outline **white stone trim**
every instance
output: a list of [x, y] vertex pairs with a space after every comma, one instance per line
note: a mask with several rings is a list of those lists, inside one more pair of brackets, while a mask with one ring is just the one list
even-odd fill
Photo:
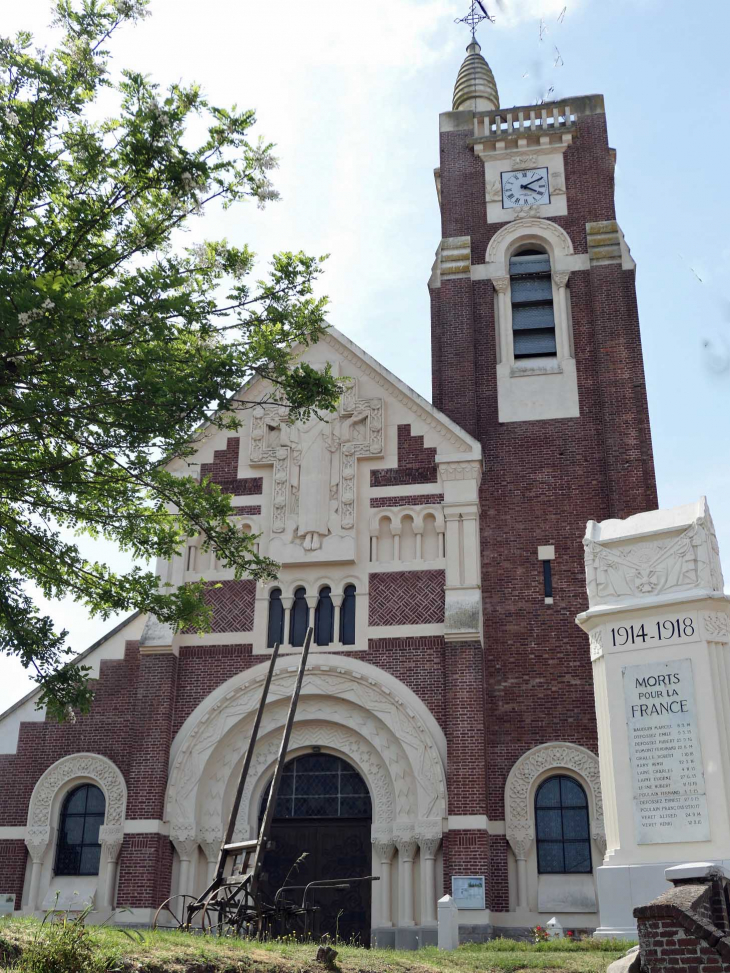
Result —
[[431, 624], [405, 625], [371, 626], [368, 627], [368, 639], [399, 638], [411, 638], [435, 636], [440, 636], [444, 635], [445, 629], [444, 623], [433, 623]]
[[26, 826], [2, 826], [0, 829], [0, 840], [23, 840], [26, 836]]
[[123, 829], [125, 834], [154, 834], [169, 835], [169, 823], [156, 819], [136, 819], [134, 820], [125, 820]]
[[31, 838], [42, 830], [48, 829], [50, 835], [52, 806], [55, 796], [64, 785], [76, 779], [93, 781], [104, 792], [106, 803], [105, 826], [122, 827], [125, 819], [127, 789], [123, 775], [114, 763], [107, 758], [94, 753], [76, 753], [60, 759], [50, 766], [38, 780], [31, 795], [28, 813], [27, 836]]

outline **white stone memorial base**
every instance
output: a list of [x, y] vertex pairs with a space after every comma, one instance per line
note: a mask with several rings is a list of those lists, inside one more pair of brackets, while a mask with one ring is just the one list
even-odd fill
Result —
[[[665, 877], [665, 870], [670, 867], [683, 864], [685, 860], [678, 860], [646, 864], [616, 865], [601, 865], [596, 872], [598, 895], [600, 906], [600, 925], [594, 935], [598, 938], [621, 938], [634, 940], [638, 938], [637, 925], [633, 915], [634, 908], [645, 905], [672, 887]], [[730, 859], [713, 861], [727, 869], [730, 865]]]

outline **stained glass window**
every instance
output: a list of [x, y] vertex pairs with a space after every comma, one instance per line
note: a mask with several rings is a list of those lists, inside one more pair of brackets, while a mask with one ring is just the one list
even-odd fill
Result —
[[290, 644], [295, 647], [303, 646], [309, 622], [309, 607], [306, 598], [306, 592], [305, 588], [301, 587], [294, 592], [294, 600], [291, 610], [290, 633]]
[[318, 646], [326, 646], [330, 645], [333, 639], [334, 629], [334, 607], [331, 596], [331, 587], [325, 586], [320, 591], [317, 606], [315, 612], [314, 635], [315, 641]]
[[[367, 786], [359, 773], [345, 760], [329, 754], [307, 754], [294, 759], [285, 766], [280, 783], [274, 818], [365, 818], [371, 816], [371, 800]], [[261, 815], [267, 804], [270, 788], [269, 784], [262, 800]]]
[[77, 876], [98, 874], [101, 848], [99, 841], [99, 828], [104, 823], [105, 811], [105, 800], [103, 792], [95, 785], [85, 784], [74, 789], [65, 798], [61, 812], [56, 856], [55, 875]]
[[535, 798], [535, 810], [538, 868], [539, 873], [590, 873], [592, 869], [588, 805], [585, 791], [577, 781], [567, 776], [554, 776], [543, 782], [538, 789]]
[[277, 642], [281, 644], [283, 640], [284, 612], [281, 596], [281, 590], [277, 588], [271, 591], [269, 598], [269, 606], [268, 635], [267, 644], [269, 648], [273, 648]]
[[344, 587], [343, 599], [341, 610], [340, 633], [340, 640], [343, 645], [355, 645], [356, 586], [351, 584]]

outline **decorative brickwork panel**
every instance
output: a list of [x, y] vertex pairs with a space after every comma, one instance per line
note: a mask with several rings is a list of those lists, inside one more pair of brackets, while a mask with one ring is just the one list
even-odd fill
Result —
[[410, 424], [398, 425], [397, 436], [398, 468], [370, 470], [370, 487], [394, 486], [438, 482], [437, 468], [435, 462], [436, 448], [425, 448], [423, 435], [412, 436]]
[[[204, 596], [206, 604], [213, 606], [212, 633], [228, 632], [248, 632], [253, 630], [255, 604], [256, 582], [252, 580], [229, 580], [207, 585]], [[194, 629], [185, 629], [184, 634], [191, 634]]]
[[423, 494], [407, 496], [379, 497], [371, 497], [370, 502], [370, 508], [376, 508], [407, 506], [411, 506], [415, 507], [428, 504], [442, 504], [444, 501], [444, 494]]
[[240, 442], [240, 437], [229, 437], [225, 450], [215, 450], [214, 455], [214, 462], [201, 465], [201, 480], [208, 477], [225, 492], [235, 496], [254, 495], [262, 494], [263, 488], [263, 479], [259, 477], [237, 478], [239, 460]]
[[15, 910], [20, 909], [25, 875], [27, 851], [24, 841], [20, 840], [0, 840], [0, 888], [4, 893], [15, 894]]
[[173, 847], [168, 837], [155, 834], [142, 834], [138, 835], [125, 835], [120, 855], [119, 866], [119, 880], [117, 896], [117, 906], [121, 908], [156, 908], [170, 895], [173, 853]]
[[444, 621], [444, 601], [445, 572], [441, 570], [374, 573], [369, 575], [369, 626], [376, 626], [424, 624], [436, 624]]

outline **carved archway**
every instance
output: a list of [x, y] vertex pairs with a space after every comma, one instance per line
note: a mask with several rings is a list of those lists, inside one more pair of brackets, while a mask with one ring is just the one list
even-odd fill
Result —
[[517, 858], [523, 861], [535, 837], [535, 823], [533, 797], [535, 783], [545, 772], [564, 770], [572, 771], [585, 783], [590, 803], [591, 835], [601, 850], [605, 853], [606, 842], [602, 803], [599, 763], [598, 757], [592, 752], [583, 747], [574, 744], [554, 742], [538, 746], [522, 755], [512, 768], [508, 776], [505, 788], [505, 810], [507, 839]]
[[[354, 763], [369, 785], [373, 802], [373, 826], [385, 831], [390, 830], [396, 821], [415, 821], [418, 816], [418, 784], [403, 747], [383, 722], [349, 701], [328, 697], [308, 697], [301, 701], [289, 747], [319, 745], [336, 750]], [[221, 830], [225, 794], [230, 787], [243, 758], [253, 718], [252, 714], [243, 722], [235, 725], [210, 755], [200, 782], [196, 815], [199, 830]], [[243, 798], [239, 820], [253, 826], [255, 817], [248, 814], [249, 803], [276, 756], [286, 715], [286, 704], [283, 700], [266, 711]]]
[[[308, 666], [295, 726], [318, 721], [365, 740], [387, 769], [393, 796], [394, 816], [383, 811], [382, 824], [393, 825], [405, 814], [413, 827], [422, 820], [439, 826], [446, 813], [445, 738], [432, 715], [418, 697], [391, 676], [362, 661], [315, 654]], [[204, 701], [186, 722], [173, 745], [166, 811], [173, 835], [181, 838], [199, 833], [199, 826], [219, 826], [219, 811], [225, 787], [246, 738], [245, 729], [258, 704], [267, 662], [229, 680]], [[283, 701], [288, 700], [296, 675], [296, 667], [281, 659], [272, 681], [264, 727], [269, 731], [282, 723]], [[210, 781], [210, 795], [199, 794], [201, 783]], [[259, 775], [265, 771], [265, 760], [262, 756]], [[390, 806], [385, 800], [380, 803], [383, 809]], [[199, 813], [206, 819], [195, 821]], [[361, 767], [367, 779], [367, 768]]]
[[41, 861], [50, 842], [54, 801], [59, 791], [70, 782], [89, 780], [97, 784], [104, 793], [106, 804], [104, 824], [100, 831], [100, 839], [108, 848], [108, 853], [116, 858], [123, 839], [123, 827], [126, 813], [127, 789], [123, 774], [112, 761], [100, 755], [89, 753], [77, 753], [60, 759], [45, 771], [36, 783], [30, 799], [25, 841], [34, 862]]
[[508, 276], [508, 258], [517, 243], [536, 243], [547, 248], [551, 256], [551, 263], [555, 268], [555, 258], [572, 255], [574, 251], [572, 242], [566, 231], [553, 221], [536, 218], [523, 218], [511, 222], [502, 227], [494, 236], [489, 243], [486, 255], [486, 263], [498, 263], [501, 267], [500, 274]]

